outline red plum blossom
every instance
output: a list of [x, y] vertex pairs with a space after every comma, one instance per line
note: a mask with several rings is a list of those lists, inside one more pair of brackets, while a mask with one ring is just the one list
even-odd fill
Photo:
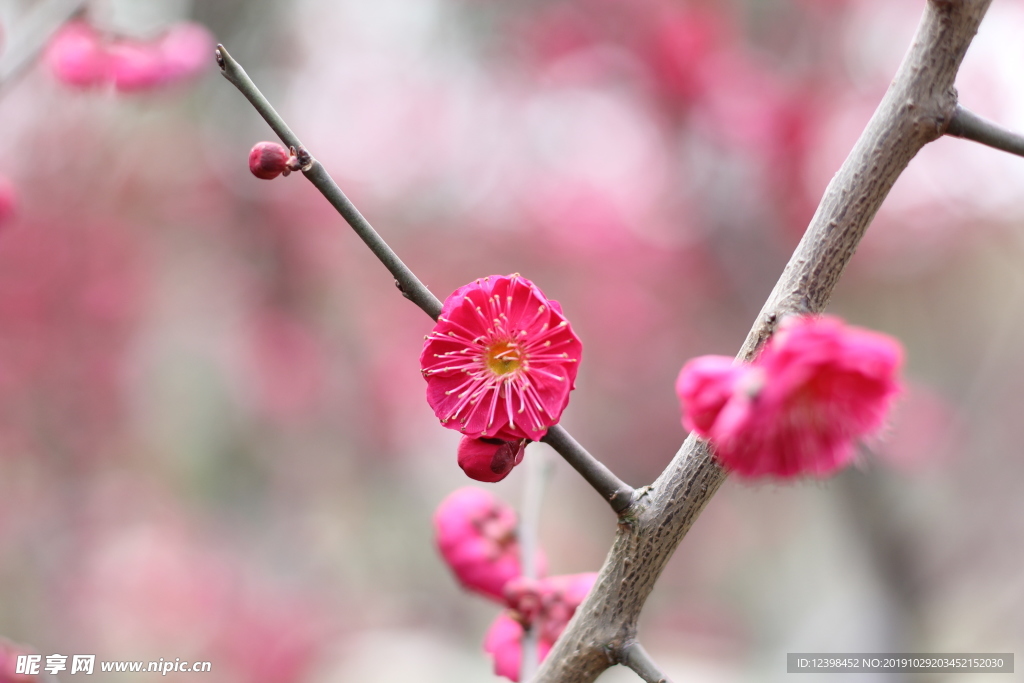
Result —
[[509, 608], [496, 618], [485, 637], [484, 650], [493, 657], [495, 674], [517, 681], [519, 676], [524, 629], [531, 628], [537, 635], [537, 652], [540, 660], [544, 659], [596, 581], [597, 573], [544, 577], [546, 561], [538, 548], [535, 561], [539, 578], [528, 578], [521, 575], [515, 513], [485, 490], [467, 487], [453, 492], [440, 505], [434, 516], [437, 543], [443, 557], [463, 586], [503, 603]]
[[750, 365], [734, 365], [729, 357], [708, 356], [693, 359], [682, 368], [675, 387], [683, 407], [683, 425], [710, 441], [715, 455], [725, 468], [746, 478], [773, 476], [785, 478], [803, 475], [828, 476], [851, 462], [855, 454], [854, 441], [877, 432], [883, 425], [891, 405], [900, 388], [898, 377], [903, 355], [901, 343], [889, 336], [846, 325], [836, 317], [808, 317], [787, 320]]
[[[453, 491], [439, 506], [434, 515], [435, 538], [441, 554], [463, 587], [502, 603], [506, 601], [504, 589], [507, 582], [521, 575], [519, 548], [516, 532], [516, 513], [486, 490], [468, 487]], [[537, 564], [541, 570], [545, 562], [538, 552]]]
[[427, 399], [441, 423], [470, 437], [492, 437], [510, 441], [521, 439], [539, 440], [559, 419], [568, 402], [577, 372], [583, 346], [565, 318], [557, 301], [549, 300], [537, 286], [517, 274], [482, 278], [460, 288], [447, 298], [434, 330], [426, 338], [420, 361], [423, 375], [427, 382]]

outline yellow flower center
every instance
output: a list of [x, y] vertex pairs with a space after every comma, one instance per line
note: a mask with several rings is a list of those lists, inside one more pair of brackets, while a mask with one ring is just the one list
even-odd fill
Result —
[[511, 374], [520, 368], [522, 362], [521, 351], [519, 344], [511, 340], [494, 341], [486, 350], [484, 360], [486, 367], [499, 377]]

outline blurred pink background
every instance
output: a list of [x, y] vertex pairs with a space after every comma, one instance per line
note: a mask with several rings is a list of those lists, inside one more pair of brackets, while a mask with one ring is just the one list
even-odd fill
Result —
[[[2, 94], [0, 172], [15, 188], [17, 206], [0, 225], [0, 635], [44, 654], [92, 653], [105, 660], [207, 659], [223, 683], [460, 682], [493, 679], [481, 643], [495, 608], [460, 590], [434, 550], [430, 518], [440, 499], [468, 481], [455, 463], [457, 433], [440, 427], [426, 403], [417, 360], [430, 319], [399, 295], [386, 271], [301, 176], [257, 181], [245, 168], [249, 148], [273, 134], [237, 91], [217, 74], [211, 51], [195, 73], [122, 88], [112, 76], [85, 87], [70, 85], [43, 59]], [[182, 21], [195, 21], [226, 45], [365, 215], [439, 298], [478, 276], [521, 272], [559, 302], [585, 344], [578, 382], [562, 424], [633, 486], [652, 482], [685, 438], [672, 385], [681, 364], [695, 354], [734, 354], [812, 214], [818, 199], [884, 92], [913, 34], [924, 0], [546, 0], [396, 0], [274, 3], [267, 0], [94, 0], [85, 16], [104, 41], [141, 50]], [[645, 610], [640, 634], [651, 653], [677, 681], [782, 681], [787, 652], [1012, 652], [1024, 639], [1024, 448], [1024, 362], [1024, 160], [961, 140], [941, 139], [924, 150], [899, 180], [840, 284], [829, 312], [900, 338], [907, 347], [909, 389], [885, 435], [856, 466], [831, 479], [786, 485], [726, 483], [677, 552]], [[544, 445], [530, 445], [526, 456], [552, 462], [539, 533], [553, 574], [597, 571], [614, 534], [615, 517], [579, 477]], [[1024, 1], [1000, 0], [991, 9], [958, 77], [962, 104], [1013, 129], [1024, 129]], [[7, 54], [46, 2], [9, 0], [0, 7]], [[489, 490], [518, 506], [524, 480], [519, 469]], [[601, 681], [638, 681], [630, 671], [612, 670]], [[106, 674], [126, 683], [154, 674]], [[189, 44], [173, 54], [188, 64]]]

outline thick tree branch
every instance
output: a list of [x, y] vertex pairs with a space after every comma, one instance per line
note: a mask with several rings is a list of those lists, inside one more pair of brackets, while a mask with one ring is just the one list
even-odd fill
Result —
[[[912, 44], [884, 98], [846, 160], [829, 185], [806, 232], [761, 311], [738, 356], [749, 361], [785, 314], [821, 312], [828, 303], [833, 289], [867, 227], [900, 174], [922, 146], [944, 134], [957, 109], [954, 76], [991, 0], [930, 0]], [[621, 659], [623, 650], [635, 640], [638, 617], [656, 581], [677, 546], [727, 475], [712, 459], [706, 445], [691, 434], [659, 479], [641, 494], [625, 516], [595, 586], [539, 670], [535, 683], [591, 683], [607, 668]]]
[[[257, 87], [242, 67], [221, 44], [216, 47], [216, 58], [223, 75], [242, 93], [286, 145], [296, 150], [303, 173], [334, 207], [395, 278], [396, 285], [403, 294], [436, 321], [442, 311], [442, 304], [404, 263], [351, 202], [323, 166], [310, 155], [298, 138]], [[633, 496], [633, 489], [619, 479], [604, 465], [581, 446], [559, 424], [549, 429], [543, 440], [550, 445], [594, 487], [611, 506], [616, 513], [621, 513], [629, 506]]]
[[1003, 128], [992, 122], [977, 115], [961, 106], [957, 106], [955, 114], [946, 131], [947, 135], [968, 139], [988, 146], [1020, 156], [1024, 156], [1024, 136]]
[[647, 683], [673, 683], [670, 679], [661, 671], [643, 647], [637, 642], [631, 642], [621, 649], [621, 663], [634, 671]]

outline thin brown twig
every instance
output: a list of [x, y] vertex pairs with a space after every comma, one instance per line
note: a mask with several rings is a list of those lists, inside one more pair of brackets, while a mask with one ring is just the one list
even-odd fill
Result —
[[383, 239], [347, 197], [323, 166], [310, 155], [299, 139], [256, 86], [242, 67], [228, 52], [222, 44], [216, 47], [217, 62], [223, 74], [249, 101], [285, 144], [298, 151], [303, 174], [323, 194], [394, 277], [399, 290], [436, 321], [441, 312], [442, 304], [416, 276]]
[[617, 514], [623, 514], [634, 501], [635, 493], [633, 488], [619, 479], [615, 474], [581, 445], [560, 425], [554, 425], [541, 440], [551, 446], [601, 494]]
[[[310, 155], [299, 139], [258, 88], [242, 67], [221, 44], [216, 47], [216, 58], [223, 74], [249, 101], [284, 143], [297, 151], [303, 174], [329, 201], [394, 277], [399, 291], [436, 321], [442, 310], [442, 304], [416, 276], [350, 201], [324, 167]], [[633, 489], [621, 480], [570, 436], [561, 426], [555, 425], [549, 429], [543, 440], [550, 445], [594, 487], [619, 515], [623, 513], [633, 501]]]

